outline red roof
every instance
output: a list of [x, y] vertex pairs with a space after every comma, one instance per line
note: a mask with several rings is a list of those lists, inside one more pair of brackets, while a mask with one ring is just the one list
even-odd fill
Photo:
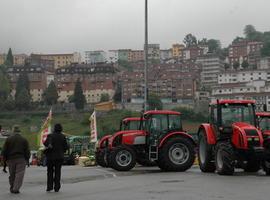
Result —
[[127, 123], [125, 122], [134, 121], [139, 121], [142, 119], [138, 117], [128, 117], [130, 118], [125, 118], [124, 117], [123, 122]]
[[143, 114], [146, 115], [153, 115], [158, 114], [173, 115], [178, 115], [182, 114], [179, 112], [167, 110], [149, 110], [151, 111], [147, 111]]
[[270, 117], [270, 112], [256, 112], [256, 116], [263, 117]]
[[233, 100], [230, 99], [226, 100], [218, 100], [215, 102], [211, 104], [255, 104], [255, 100]]

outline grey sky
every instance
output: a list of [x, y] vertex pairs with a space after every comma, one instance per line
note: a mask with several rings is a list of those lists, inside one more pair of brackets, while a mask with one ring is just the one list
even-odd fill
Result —
[[[129, 48], [136, 49], [142, 49], [144, 40], [144, 0], [0, 0], [0, 53], [6, 52], [10, 46], [15, 53], [29, 53], [33, 52], [40, 53], [57, 53], [89, 50]], [[243, 29], [246, 24], [253, 24], [258, 30], [263, 31], [270, 30], [270, 11], [270, 0], [149, 0], [149, 43], [160, 43], [162, 48], [169, 48], [172, 43], [181, 42], [187, 33], [192, 33], [199, 38], [203, 37], [220, 39], [223, 45], [228, 45], [235, 36], [242, 35]]]

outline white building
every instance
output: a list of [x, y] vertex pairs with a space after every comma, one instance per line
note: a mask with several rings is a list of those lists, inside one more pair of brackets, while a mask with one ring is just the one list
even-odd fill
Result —
[[109, 63], [114, 63], [118, 62], [118, 50], [109, 50], [106, 54], [106, 62]]
[[218, 55], [212, 54], [205, 54], [207, 55], [199, 56], [195, 62], [202, 65], [201, 78], [201, 85], [207, 88], [210, 88], [218, 84], [218, 74], [219, 74], [224, 71], [224, 62]]
[[171, 49], [168, 49], [164, 50], [160, 50], [160, 59], [163, 60], [167, 60], [172, 58], [173, 57], [172, 52], [172, 50]]
[[241, 83], [252, 82], [257, 80], [261, 80], [270, 81], [270, 70], [264, 70], [260, 69], [262, 70], [247, 70], [233, 71], [229, 71], [222, 73], [221, 72], [218, 76], [218, 84], [237, 83]]
[[106, 53], [102, 50], [100, 51], [85, 51], [85, 62], [88, 64], [105, 63], [106, 61]]
[[260, 61], [258, 68], [261, 69], [270, 69], [270, 57], [264, 57], [266, 58], [261, 58]]
[[148, 44], [148, 59], [151, 60], [160, 60], [160, 45], [158, 44]]

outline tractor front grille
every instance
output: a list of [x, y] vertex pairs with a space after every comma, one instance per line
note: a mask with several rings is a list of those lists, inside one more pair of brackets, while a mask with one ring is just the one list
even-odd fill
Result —
[[245, 129], [246, 136], [258, 136], [258, 134], [257, 130], [253, 129]]
[[248, 148], [256, 147], [260, 147], [260, 140], [255, 140], [255, 138], [252, 138], [252, 140], [248, 140]]

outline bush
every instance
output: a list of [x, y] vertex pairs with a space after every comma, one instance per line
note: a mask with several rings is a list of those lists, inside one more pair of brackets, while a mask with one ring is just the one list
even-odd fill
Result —
[[202, 113], [196, 113], [193, 109], [181, 107], [177, 107], [177, 108], [172, 109], [181, 113], [182, 113], [182, 119], [185, 120], [196, 122], [207, 122], [208, 120], [208, 115], [209, 114], [205, 115]]

